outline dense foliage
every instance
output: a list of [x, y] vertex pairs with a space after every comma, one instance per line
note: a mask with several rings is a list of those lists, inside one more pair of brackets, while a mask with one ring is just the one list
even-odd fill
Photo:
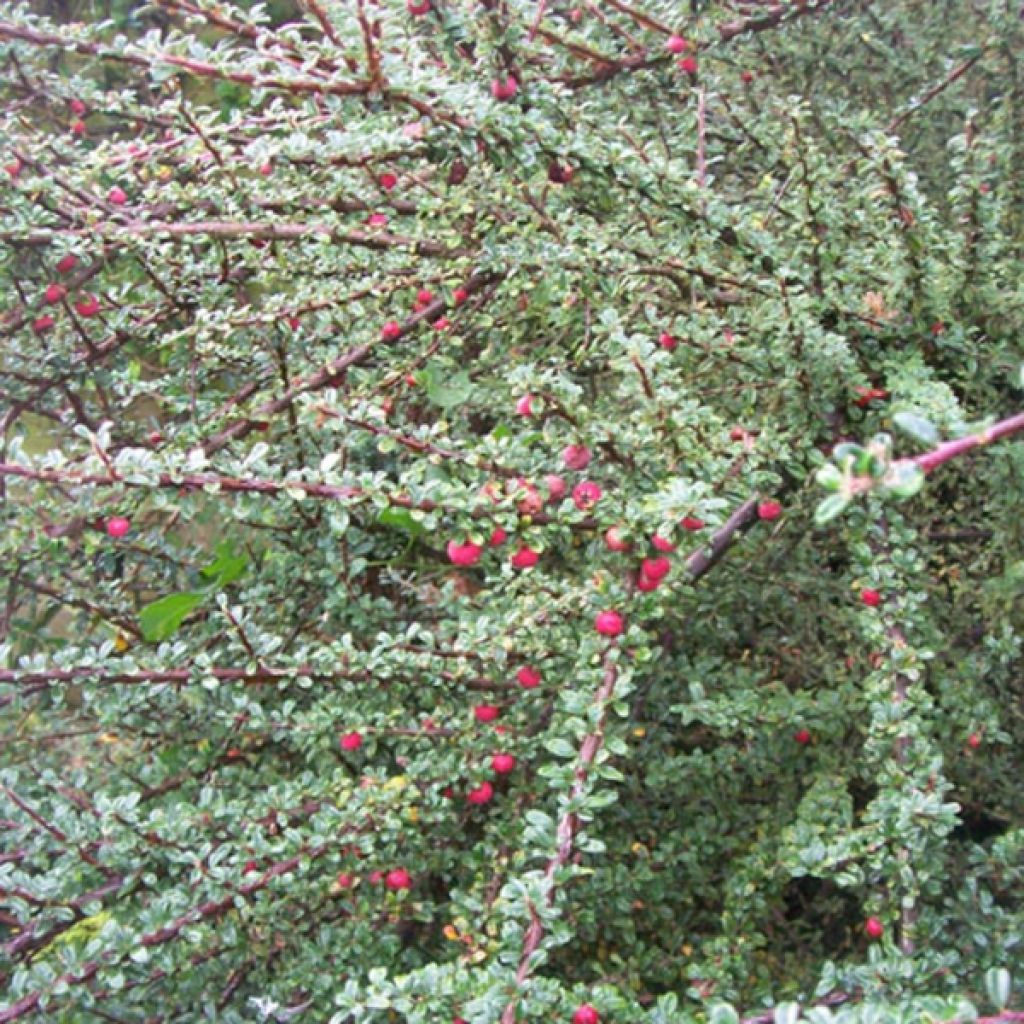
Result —
[[0, 482], [3, 486], [0, 629], [0, 1020], [142, 1021], [679, 1022], [783, 1003], [776, 1021], [943, 1019], [1006, 1008], [1008, 977], [1024, 950], [1022, 621], [1024, 448], [1010, 441], [937, 464], [929, 480], [856, 488], [888, 465], [1020, 409], [1024, 299], [1024, 9], [1017, 0], [579, 0], [307, 0], [260, 5], [193, 0], [106, 4], [6, 2], [0, 12]]

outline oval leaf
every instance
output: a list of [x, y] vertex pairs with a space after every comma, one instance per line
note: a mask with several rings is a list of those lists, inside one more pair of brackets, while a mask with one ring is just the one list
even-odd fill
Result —
[[939, 432], [935, 425], [928, 420], [914, 413], [904, 411], [894, 414], [893, 423], [902, 431], [925, 445], [933, 445], [939, 442]]
[[147, 605], [140, 612], [140, 626], [145, 640], [149, 642], [160, 642], [171, 636], [180, 626], [184, 620], [203, 600], [205, 595], [197, 592], [183, 592], [169, 595]]

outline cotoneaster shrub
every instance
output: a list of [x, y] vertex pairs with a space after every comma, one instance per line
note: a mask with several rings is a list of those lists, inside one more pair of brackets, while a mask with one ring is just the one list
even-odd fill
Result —
[[888, 467], [1021, 408], [1024, 27], [1019, 4], [848, 0], [724, 4], [318, 0], [260, 5], [161, 0], [153, 4], [7, 4], [0, 15], [2, 516], [0, 1021], [411, 1021], [729, 1022], [777, 1003], [776, 1022], [967, 1018], [984, 1006], [1010, 1020], [1009, 972], [1022, 960], [1024, 804], [1021, 789], [1021, 449], [1011, 441], [937, 465], [930, 483]]

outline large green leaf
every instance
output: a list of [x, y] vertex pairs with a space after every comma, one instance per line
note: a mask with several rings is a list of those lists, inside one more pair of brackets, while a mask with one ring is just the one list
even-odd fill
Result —
[[145, 606], [140, 613], [140, 625], [145, 640], [149, 642], [159, 642], [168, 638], [177, 630], [188, 615], [203, 602], [206, 595], [200, 592], [182, 592], [165, 596]]

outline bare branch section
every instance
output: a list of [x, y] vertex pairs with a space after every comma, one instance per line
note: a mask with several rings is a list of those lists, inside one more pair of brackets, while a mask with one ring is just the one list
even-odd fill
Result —
[[985, 446], [1024, 430], [1024, 413], [1020, 413], [995, 424], [991, 427], [980, 433], [942, 443], [931, 451], [915, 457], [912, 462], [926, 473], [951, 460], [974, 449]]
[[313, 238], [377, 250], [399, 248], [412, 251], [421, 256], [452, 258], [469, 255], [469, 250], [449, 248], [437, 242], [420, 240], [390, 233], [340, 229], [332, 225], [311, 223], [284, 223], [272, 224], [256, 222], [209, 221], [184, 222], [130, 221], [123, 223], [108, 221], [87, 227], [42, 228], [24, 232], [0, 232], [0, 241], [16, 242], [29, 245], [44, 246], [62, 238], [79, 236], [88, 237], [155, 237], [178, 238], [206, 237], [224, 239], [273, 240], [292, 241]]
[[719, 25], [718, 31], [723, 43], [745, 33], [766, 31], [776, 28], [784, 21], [792, 21], [798, 18], [820, 13], [835, 4], [839, 0], [820, 0], [813, 4], [789, 5], [777, 4], [769, 8], [762, 14]]
[[38, 46], [59, 48], [79, 54], [148, 68], [155, 65], [172, 65], [196, 76], [230, 81], [254, 88], [302, 94], [353, 96], [366, 94], [370, 88], [370, 83], [296, 77], [290, 78], [257, 75], [249, 72], [234, 71], [201, 61], [167, 53], [142, 53], [128, 48], [121, 50], [61, 35], [42, 32], [5, 22], [0, 22], [0, 39], [17, 40]]
[[887, 126], [887, 131], [894, 132], [935, 97], [939, 95], [967, 73], [984, 55], [984, 51], [954, 68], [946, 77], [930, 89], [905, 111], [891, 120]]

